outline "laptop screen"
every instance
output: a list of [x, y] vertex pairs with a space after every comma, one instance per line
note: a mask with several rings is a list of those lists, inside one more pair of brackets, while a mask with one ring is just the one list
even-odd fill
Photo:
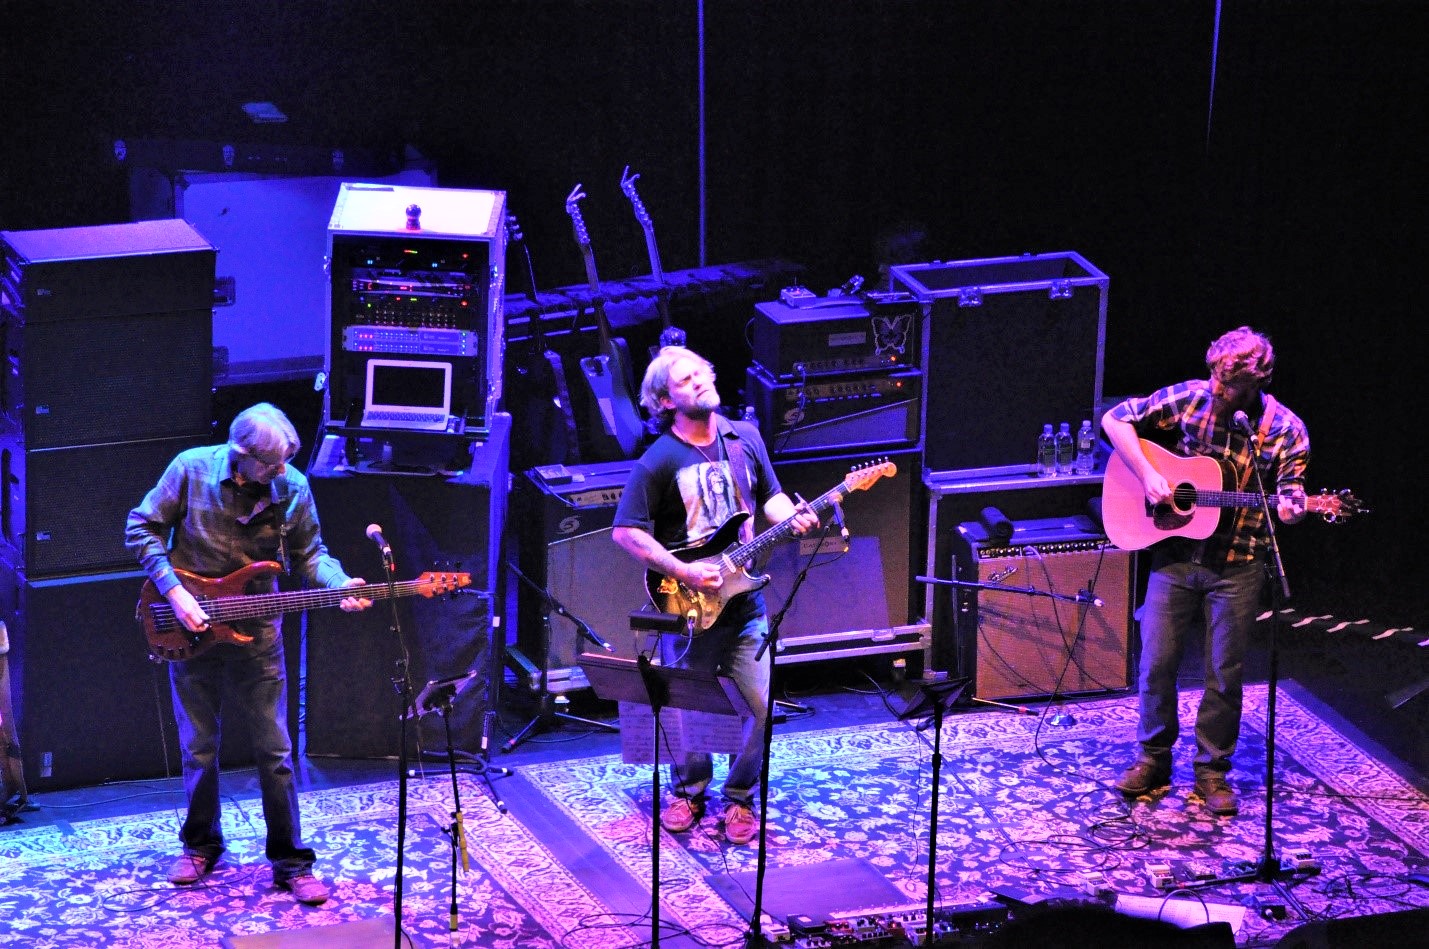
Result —
[[374, 358], [367, 361], [363, 426], [420, 429], [438, 431], [446, 429], [450, 417], [452, 384], [452, 363], [441, 361], [385, 359]]

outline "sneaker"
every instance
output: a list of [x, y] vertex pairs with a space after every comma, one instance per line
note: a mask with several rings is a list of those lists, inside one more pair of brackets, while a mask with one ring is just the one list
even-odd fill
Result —
[[730, 802], [725, 808], [723, 818], [725, 838], [733, 844], [745, 844], [752, 840], [758, 829], [758, 822], [750, 806], [736, 802]]
[[1169, 767], [1162, 766], [1146, 759], [1140, 759], [1127, 769], [1115, 783], [1116, 789], [1128, 796], [1141, 796], [1163, 788], [1169, 787], [1171, 774]]
[[1238, 814], [1238, 803], [1236, 795], [1220, 773], [1197, 778], [1194, 790], [1202, 798], [1207, 809], [1217, 816], [1232, 816]]
[[670, 833], [682, 833], [689, 830], [698, 823], [705, 813], [705, 799], [678, 797], [662, 811], [660, 818], [661, 825]]
[[194, 884], [212, 871], [217, 861], [198, 854], [185, 853], [176, 859], [170, 868], [168, 875], [168, 881], [176, 885], [186, 886]]
[[303, 873], [281, 881], [275, 881], [277, 888], [290, 891], [298, 902], [308, 905], [316, 906], [326, 902], [330, 894], [328, 886], [322, 881], [310, 873]]

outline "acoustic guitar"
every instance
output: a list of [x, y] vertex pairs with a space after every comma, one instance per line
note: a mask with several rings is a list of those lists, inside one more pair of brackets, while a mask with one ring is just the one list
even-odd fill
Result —
[[[1117, 548], [1136, 551], [1171, 536], [1202, 540], [1214, 534], [1224, 509], [1260, 506], [1259, 493], [1227, 489], [1235, 481], [1218, 460], [1207, 456], [1181, 456], [1143, 438], [1141, 446], [1151, 464], [1173, 486], [1172, 500], [1154, 506], [1147, 503], [1141, 480], [1117, 452], [1111, 453], [1104, 476], [1102, 494], [1102, 515], [1105, 534]], [[1333, 494], [1328, 491], [1306, 497], [1307, 511], [1334, 523], [1367, 511], [1348, 489]]]
[[590, 236], [578, 204], [585, 196], [578, 183], [566, 200], [565, 209], [571, 219], [576, 240], [582, 253], [587, 279], [593, 294], [599, 337], [599, 351], [597, 355], [580, 359], [580, 368], [591, 399], [592, 439], [604, 461], [631, 459], [637, 454], [644, 435], [644, 429], [632, 391], [634, 375], [628, 348], [624, 340], [615, 338], [610, 331]]
[[[741, 594], [761, 589], [771, 581], [768, 575], [751, 575], [747, 569], [775, 544], [793, 535], [793, 518], [771, 527], [745, 544], [735, 544], [743, 524], [752, 515], [741, 512], [727, 519], [709, 539], [699, 544], [672, 550], [672, 554], [684, 563], [707, 562], [717, 566], [724, 577], [721, 586], [714, 592], [695, 590], [675, 579], [652, 570], [646, 572], [647, 593], [653, 606], [661, 612], [692, 618], [696, 632], [707, 630], [719, 617], [730, 600]], [[836, 486], [809, 503], [809, 508], [821, 515], [855, 490], [865, 490], [881, 478], [897, 474], [896, 464], [885, 460], [854, 469]]]
[[210, 618], [209, 629], [194, 633], [182, 625], [168, 601], [151, 580], [145, 580], [136, 609], [136, 619], [142, 626], [152, 659], [163, 661], [180, 661], [195, 658], [220, 643], [249, 644], [255, 638], [234, 628], [231, 624], [243, 620], [268, 619], [290, 612], [338, 606], [344, 599], [356, 596], [376, 601], [418, 595], [430, 598], [470, 585], [470, 573], [424, 573], [419, 579], [388, 584], [371, 583], [362, 586], [256, 594], [243, 593], [255, 581], [270, 580], [282, 572], [280, 563], [260, 560], [220, 578], [208, 578], [180, 569], [174, 570], [183, 586], [193, 594]]

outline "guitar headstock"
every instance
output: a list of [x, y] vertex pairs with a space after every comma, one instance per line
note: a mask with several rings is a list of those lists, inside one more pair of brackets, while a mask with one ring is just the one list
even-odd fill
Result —
[[438, 572], [434, 571], [424, 573], [417, 579], [415, 589], [423, 596], [428, 598], [454, 592], [459, 589], [469, 586], [471, 582], [471, 577], [469, 573], [454, 572]]
[[1328, 523], [1335, 523], [1346, 520], [1357, 514], [1369, 513], [1369, 509], [1348, 489], [1343, 489], [1337, 492], [1331, 492], [1326, 489], [1315, 495], [1306, 495], [1306, 508], [1308, 512], [1318, 514]]
[[884, 477], [891, 477], [897, 474], [897, 468], [895, 463], [885, 459], [880, 461], [871, 462], [855, 468], [844, 478], [843, 485], [849, 491], [868, 489], [875, 482]]
[[636, 190], [635, 183], [640, 174], [631, 174], [628, 164], [623, 170], [620, 185], [621, 190], [631, 202], [637, 221], [647, 230], [653, 226], [652, 220]]
[[565, 200], [565, 211], [571, 218], [577, 241], [583, 247], [588, 247], [591, 243], [590, 237], [578, 203], [586, 197], [579, 182]]

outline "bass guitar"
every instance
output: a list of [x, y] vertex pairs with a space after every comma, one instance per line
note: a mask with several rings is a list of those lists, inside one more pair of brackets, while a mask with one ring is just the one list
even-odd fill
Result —
[[180, 661], [197, 657], [219, 643], [249, 644], [255, 638], [230, 626], [237, 621], [272, 618], [288, 612], [337, 606], [346, 598], [357, 596], [375, 601], [419, 595], [429, 598], [469, 586], [471, 579], [468, 573], [425, 573], [416, 580], [348, 587], [258, 594], [243, 593], [253, 582], [269, 580], [283, 572], [280, 563], [260, 560], [220, 578], [208, 578], [183, 570], [175, 570], [183, 586], [193, 594], [210, 618], [209, 629], [193, 633], [181, 624], [168, 601], [150, 579], [142, 586], [135, 617], [142, 626], [152, 659], [163, 661]]
[[[670, 551], [682, 563], [708, 562], [718, 567], [723, 577], [722, 586], [715, 592], [696, 591], [676, 579], [647, 569], [646, 586], [651, 605], [662, 612], [692, 618], [696, 632], [706, 630], [717, 620], [730, 600], [739, 595], [761, 589], [770, 582], [769, 575], [751, 575], [747, 569], [775, 544], [793, 535], [792, 518], [773, 526], [747, 543], [735, 544], [743, 524], [752, 515], [742, 512], [731, 516], [706, 542]], [[896, 464], [885, 460], [854, 469], [836, 486], [809, 503], [809, 508], [821, 515], [854, 491], [866, 489], [881, 478], [897, 474]]]
[[[1117, 452], [1111, 453], [1104, 476], [1102, 492], [1102, 515], [1105, 534], [1117, 548], [1136, 551], [1171, 536], [1202, 540], [1215, 533], [1223, 509], [1260, 506], [1259, 493], [1227, 489], [1234, 481], [1218, 460], [1207, 456], [1181, 456], [1143, 438], [1141, 446], [1151, 464], [1173, 486], [1173, 498], [1154, 507], [1147, 502], [1141, 480]], [[1307, 511], [1334, 523], [1367, 511], [1348, 489], [1333, 494], [1328, 491], [1306, 497]]]
[[566, 199], [565, 208], [572, 221], [576, 240], [581, 250], [588, 282], [593, 293], [599, 336], [599, 354], [580, 359], [580, 367], [592, 401], [592, 440], [598, 445], [602, 460], [623, 460], [635, 457], [644, 436], [644, 430], [632, 392], [634, 376], [629, 352], [624, 340], [618, 340], [611, 335], [589, 233], [579, 207], [579, 201], [585, 197], [579, 183]]
[[663, 326], [658, 346], [686, 346], [687, 338], [685, 331], [673, 326], [669, 306], [669, 289], [666, 283], [654, 230], [653, 221], [636, 189], [635, 183], [639, 175], [631, 175], [627, 165], [622, 172], [620, 187], [631, 203], [635, 216], [643, 231], [652, 275], [657, 284], [656, 296], [657, 308]]

